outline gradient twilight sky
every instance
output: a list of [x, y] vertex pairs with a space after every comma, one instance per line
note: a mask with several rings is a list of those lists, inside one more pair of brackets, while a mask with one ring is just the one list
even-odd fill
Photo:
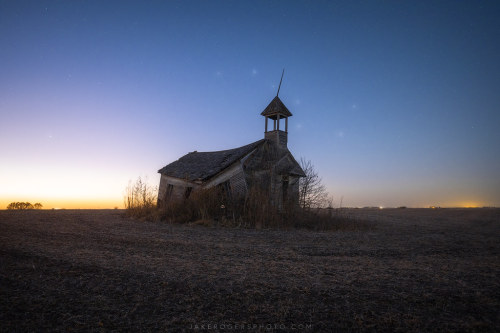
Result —
[[338, 206], [343, 196], [343, 206], [500, 206], [500, 1], [32, 1], [0, 1], [0, 210], [12, 201], [42, 202], [46, 208], [110, 208], [123, 205], [123, 192], [129, 180], [146, 175], [155, 186], [159, 181], [157, 170], [192, 150], [207, 151], [234, 148], [263, 138], [264, 118], [259, 115], [276, 94], [282, 68], [286, 71], [279, 96], [294, 116], [289, 119], [289, 148], [296, 158], [311, 159]]

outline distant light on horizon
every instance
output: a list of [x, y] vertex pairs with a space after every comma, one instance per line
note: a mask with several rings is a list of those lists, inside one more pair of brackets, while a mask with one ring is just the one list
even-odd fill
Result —
[[460, 207], [467, 208], [478, 208], [486, 206], [477, 202], [467, 202], [465, 203], [460, 204]]

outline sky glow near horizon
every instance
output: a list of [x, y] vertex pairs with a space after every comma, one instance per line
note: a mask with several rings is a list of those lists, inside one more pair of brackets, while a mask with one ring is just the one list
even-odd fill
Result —
[[333, 198], [334, 205], [391, 207], [466, 206], [500, 206], [500, 65], [500, 4], [495, 1], [462, 2], [450, 1], [379, 2], [325, 1], [214, 1], [36, 1], [0, 1], [0, 210], [13, 201], [41, 202], [45, 208], [122, 208], [124, 190], [131, 178], [147, 177], [154, 186], [159, 182], [158, 169], [189, 152], [231, 149], [263, 138], [264, 118], [259, 115], [276, 94], [282, 68], [286, 70], [279, 96], [294, 115], [289, 120], [289, 148], [296, 158], [311, 159]]

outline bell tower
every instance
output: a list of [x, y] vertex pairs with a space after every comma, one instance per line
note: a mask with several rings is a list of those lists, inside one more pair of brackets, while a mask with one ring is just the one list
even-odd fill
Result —
[[[288, 117], [292, 117], [292, 114], [279, 98], [278, 96], [282, 81], [284, 70], [283, 70], [277, 94], [275, 98], [268, 105], [261, 114], [261, 115], [265, 117], [265, 139], [271, 140], [279, 146], [287, 148], [288, 121]], [[273, 120], [273, 129], [269, 131], [268, 127], [269, 119]], [[284, 131], [282, 130], [283, 126], [280, 127], [280, 121], [284, 119]]]
[[[283, 103], [277, 95], [265, 109], [261, 114], [261, 115], [265, 117], [265, 138], [273, 141], [280, 146], [287, 147], [288, 121], [288, 117], [292, 117], [292, 114]], [[273, 122], [272, 130], [269, 130], [268, 126], [270, 118]], [[284, 131], [282, 125], [280, 130], [280, 123], [284, 118]]]

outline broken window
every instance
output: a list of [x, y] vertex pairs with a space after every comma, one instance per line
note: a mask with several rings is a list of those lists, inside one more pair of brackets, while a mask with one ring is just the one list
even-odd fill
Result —
[[288, 199], [288, 190], [289, 180], [288, 176], [282, 176], [282, 194], [283, 202], [285, 203]]
[[230, 181], [228, 180], [222, 183], [218, 184], [218, 188], [219, 188], [224, 198], [231, 198], [231, 190]]
[[186, 199], [189, 198], [190, 195], [192, 191], [192, 187], [186, 187], [186, 189], [184, 195]]
[[173, 187], [175, 187], [171, 184], [167, 184], [166, 197], [166, 199], [170, 198], [172, 194], [173, 190]]

